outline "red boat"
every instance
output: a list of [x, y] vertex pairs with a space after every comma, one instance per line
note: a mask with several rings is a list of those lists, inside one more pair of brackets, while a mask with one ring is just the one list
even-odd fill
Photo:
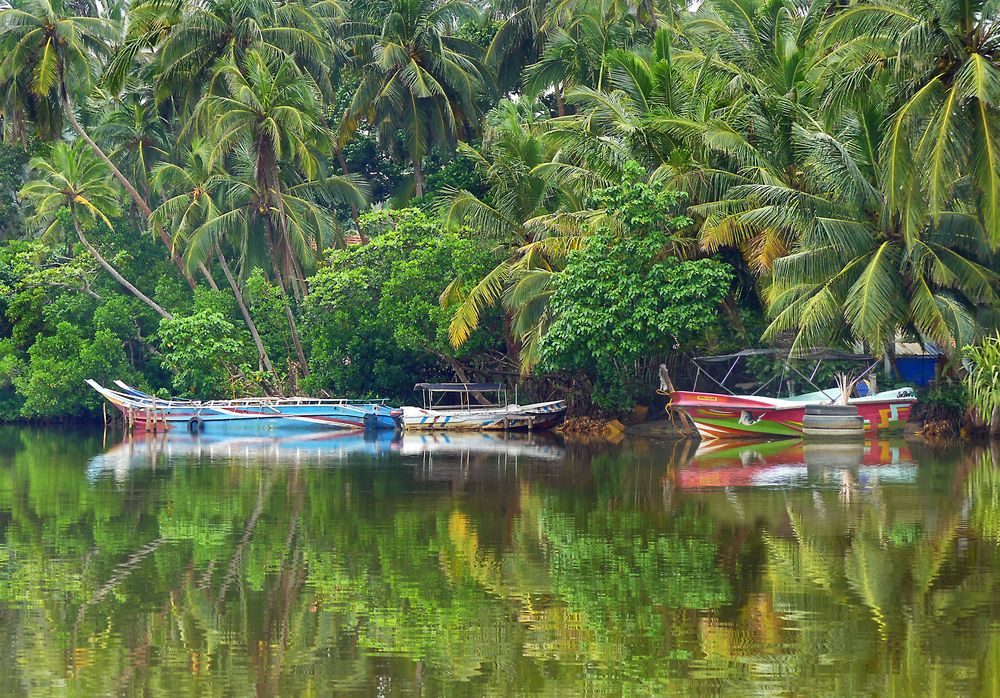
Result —
[[[833, 388], [782, 398], [775, 398], [758, 395], [725, 394], [716, 392], [670, 391], [670, 406], [681, 410], [689, 415], [704, 439], [735, 438], [776, 438], [801, 436], [803, 416], [808, 405], [840, 403], [840, 390]], [[848, 403], [857, 407], [864, 422], [866, 433], [902, 428], [907, 422], [916, 397], [912, 388], [901, 388], [850, 398]], [[733, 366], [744, 356], [775, 355], [772, 350], [748, 350], [734, 355], [694, 359], [700, 375], [703, 373], [725, 390], [725, 385], [711, 377], [697, 361], [708, 361], [732, 360]], [[836, 360], [867, 360], [873, 362], [861, 377], [872, 371], [877, 364], [872, 358], [835, 352], [811, 355], [818, 363], [828, 358]], [[811, 384], [811, 379], [790, 366], [785, 358], [787, 367]], [[863, 382], [859, 387], [868, 388]], [[727, 377], [733, 372], [731, 366]]]
[[[741, 395], [728, 395], [715, 393], [674, 391], [670, 396], [670, 405], [687, 413], [692, 419], [704, 439], [739, 438], [793, 437], [801, 435], [803, 416], [807, 405], [834, 402], [824, 393], [812, 393], [784, 399]], [[849, 404], [856, 406], [864, 421], [866, 433], [896, 428], [901, 429], [908, 421], [911, 409], [916, 400], [912, 388], [903, 388], [878, 393], [870, 397], [850, 398]]]

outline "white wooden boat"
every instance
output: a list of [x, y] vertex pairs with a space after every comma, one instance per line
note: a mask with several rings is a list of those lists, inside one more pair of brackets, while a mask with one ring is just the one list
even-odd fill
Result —
[[423, 393], [423, 407], [408, 406], [403, 408], [403, 425], [406, 430], [458, 430], [475, 431], [482, 430], [505, 431], [515, 430], [534, 431], [552, 428], [563, 420], [566, 410], [566, 402], [561, 400], [520, 405], [507, 403], [505, 387], [501, 384], [475, 383], [420, 383], [414, 387]]

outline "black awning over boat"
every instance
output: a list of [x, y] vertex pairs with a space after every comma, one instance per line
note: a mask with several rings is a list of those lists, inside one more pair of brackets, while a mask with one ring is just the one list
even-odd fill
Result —
[[505, 390], [505, 385], [496, 383], [419, 383], [415, 385], [415, 389], [431, 392], [449, 392], [456, 393], [479, 392], [496, 392]]
[[731, 354], [695, 357], [696, 361], [709, 363], [714, 362], [727, 362], [746, 357], [761, 356], [772, 356], [794, 360], [807, 360], [814, 361], [818, 360], [837, 361], [862, 361], [871, 362], [877, 360], [869, 355], [852, 353], [833, 349], [816, 349], [792, 355], [786, 349], [747, 349]]

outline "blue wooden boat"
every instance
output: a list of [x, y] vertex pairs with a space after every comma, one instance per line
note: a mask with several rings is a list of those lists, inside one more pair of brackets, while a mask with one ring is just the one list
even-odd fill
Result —
[[229, 430], [234, 428], [267, 429], [298, 427], [356, 430], [401, 429], [402, 412], [381, 402], [354, 402], [347, 400], [300, 397], [282, 398], [273, 397], [202, 401], [174, 398], [162, 399], [116, 380], [117, 389], [107, 388], [88, 378], [86, 383], [121, 411], [129, 428], [136, 431], [182, 428], [192, 432], [201, 432], [209, 425], [224, 426]]

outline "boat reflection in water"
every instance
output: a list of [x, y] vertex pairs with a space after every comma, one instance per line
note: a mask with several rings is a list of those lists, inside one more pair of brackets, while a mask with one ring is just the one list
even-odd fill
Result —
[[528, 434], [452, 433], [430, 433], [406, 435], [389, 431], [322, 431], [306, 433], [287, 432], [283, 435], [195, 434], [175, 430], [156, 434], [126, 436], [122, 442], [91, 458], [88, 463], [88, 477], [93, 480], [105, 474], [124, 481], [130, 471], [167, 465], [232, 464], [241, 462], [256, 465], [323, 467], [339, 465], [349, 460], [353, 463], [368, 456], [372, 459], [418, 457], [420, 469], [433, 468], [435, 456], [451, 464], [496, 462], [499, 466], [516, 465], [520, 456], [535, 461], [560, 461], [565, 452], [557, 440]]
[[93, 479], [103, 474], [113, 473], [117, 479], [124, 479], [130, 469], [155, 468], [161, 463], [169, 465], [243, 461], [255, 464], [326, 466], [336, 464], [355, 454], [381, 455], [399, 448], [400, 436], [392, 431], [325, 431], [302, 433], [288, 432], [284, 435], [205, 434], [194, 435], [177, 430], [155, 434], [127, 436], [122, 442], [106, 451], [91, 458], [88, 464], [88, 476]]
[[761, 441], [740, 443], [716, 441], [701, 444], [689, 462], [673, 471], [674, 486], [682, 490], [708, 489], [712, 488], [821, 486], [825, 484], [866, 488], [869, 484], [914, 482], [917, 468], [905, 441], [873, 440], [839, 443], [805, 442], [801, 440]]

